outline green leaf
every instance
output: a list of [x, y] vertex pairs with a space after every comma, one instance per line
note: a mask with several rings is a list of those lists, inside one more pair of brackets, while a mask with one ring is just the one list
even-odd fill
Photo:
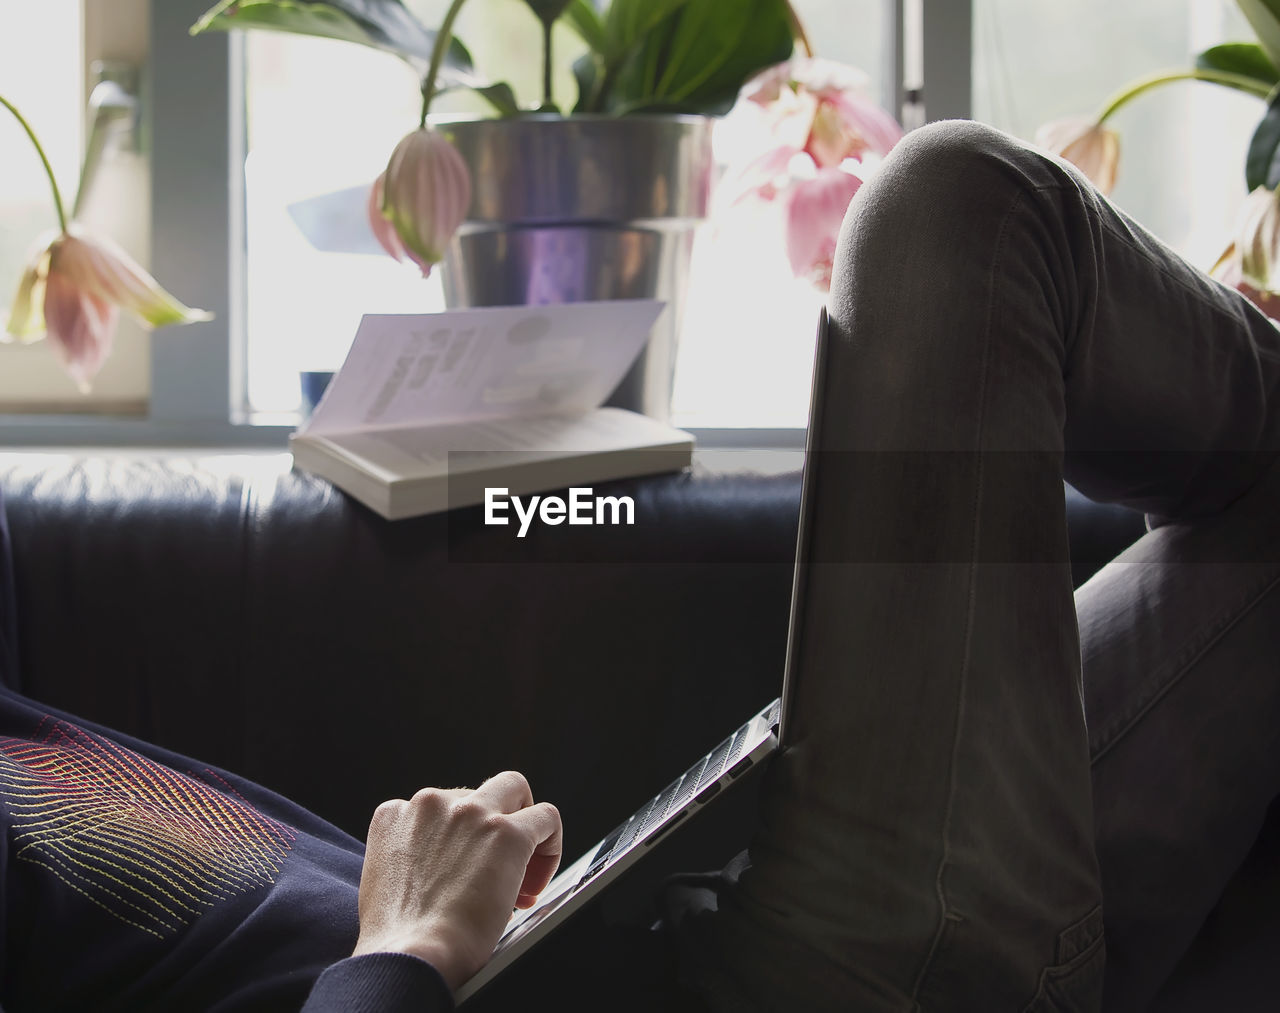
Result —
[[[605, 108], [614, 113], [663, 110], [716, 114], [728, 111], [743, 84], [758, 71], [789, 58], [795, 45], [786, 0], [688, 0], [674, 17], [648, 34], [643, 46], [620, 73]], [[656, 67], [656, 76], [649, 73], [649, 67]]]
[[655, 90], [655, 96], [680, 101], [690, 94], [730, 59], [747, 31], [749, 18], [726, 17], [725, 1], [734, 8], [741, 8], [741, 0], [694, 0], [683, 11], [669, 47], [669, 52], [662, 75]]
[[1273, 65], [1280, 68], [1280, 0], [1237, 0], [1237, 4], [1256, 34], [1260, 45]]
[[1227, 43], [1210, 48], [1197, 55], [1195, 63], [1197, 69], [1223, 72], [1250, 78], [1270, 88], [1280, 81], [1280, 73], [1261, 47], [1254, 43]]
[[[792, 57], [795, 44], [787, 0], [749, 0], [750, 10], [744, 19], [748, 28], [726, 60], [718, 64], [717, 69], [698, 84], [695, 90], [681, 93], [681, 101], [699, 111], [709, 113], [725, 112], [731, 107], [744, 82], [762, 70]], [[723, 8], [724, 0], [705, 0]]]
[[470, 85], [470, 87], [490, 103], [497, 112], [504, 117], [516, 115], [521, 111], [511, 86], [504, 82], [499, 82], [494, 84], [484, 85]]
[[527, 5], [532, 9], [538, 20], [544, 24], [554, 23], [561, 16], [570, 0], [526, 0]]
[[1260, 185], [1273, 189], [1280, 185], [1280, 94], [1272, 98], [1264, 115], [1256, 129], [1246, 155], [1246, 185], [1250, 193]]
[[594, 110], [617, 115], [657, 102], [656, 90], [673, 35], [678, 27], [680, 16], [676, 14], [653, 26], [622, 59], [606, 63], [604, 78], [599, 86], [600, 94]]
[[437, 78], [437, 86], [434, 91], [434, 96], [460, 90], [472, 90], [483, 98], [502, 116], [514, 116], [522, 111], [519, 106], [513, 90], [510, 85], [504, 82], [494, 82], [468, 70], [451, 70], [447, 72], [443, 67]]
[[260, 28], [351, 42], [372, 46], [377, 44], [374, 38], [363, 26], [338, 9], [309, 3], [276, 2], [272, 0], [226, 0], [219, 7], [207, 13], [191, 29], [192, 36], [210, 30], [230, 31], [237, 29]]
[[[405, 57], [426, 60], [430, 58], [436, 34], [427, 28], [398, 0], [222, 0], [197, 21], [190, 31], [193, 35], [210, 30], [263, 29], [352, 42], [393, 52]], [[470, 68], [469, 59], [464, 59], [465, 48], [451, 46], [445, 61], [455, 68]]]
[[[630, 76], [634, 80], [622, 90], [629, 94], [651, 94], [652, 83], [646, 89], [643, 64], [636, 65], [637, 55], [657, 39], [669, 37], [674, 15], [688, 4], [691, 0], [613, 0], [601, 23], [601, 32], [597, 33], [583, 12], [575, 27], [586, 37], [596, 59], [594, 72], [575, 72], [581, 86], [575, 112], [606, 112], [615, 110], [620, 104], [615, 92], [618, 79]], [[582, 81], [590, 77], [590, 90], [582, 90]]]
[[572, 0], [564, 15], [565, 22], [586, 44], [593, 53], [603, 54], [606, 44], [604, 24], [589, 0]]
[[[429, 59], [437, 34], [421, 25], [399, 0], [328, 0], [324, 2], [309, 0], [224, 0], [206, 14], [191, 30], [193, 35], [206, 30], [224, 30], [256, 28], [353, 42], [397, 53], [414, 63], [420, 73], [426, 68], [419, 63]], [[473, 73], [471, 56], [459, 39], [452, 38], [437, 79], [436, 93], [466, 88], [476, 91], [503, 116], [515, 115], [520, 111], [513, 92], [508, 84], [494, 82]]]
[[572, 68], [578, 87], [579, 98], [573, 109], [573, 113], [582, 113], [592, 111], [590, 104], [597, 88], [597, 84], [600, 79], [600, 59], [596, 54], [589, 52], [576, 59]]
[[671, 15], [687, 4], [691, 0], [613, 0], [604, 19], [605, 40], [604, 55], [608, 63], [619, 64], [630, 56], [635, 49], [645, 41], [645, 37]]

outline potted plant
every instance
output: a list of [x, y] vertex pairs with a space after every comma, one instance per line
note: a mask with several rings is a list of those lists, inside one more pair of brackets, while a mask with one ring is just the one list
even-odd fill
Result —
[[1223, 283], [1239, 290], [1273, 319], [1280, 319], [1280, 0], [1235, 0], [1257, 39], [1216, 45], [1196, 55], [1193, 68], [1163, 71], [1131, 82], [1110, 97], [1096, 115], [1068, 117], [1043, 125], [1035, 136], [1038, 145], [1074, 164], [1106, 195], [1115, 184], [1120, 160], [1120, 136], [1107, 123], [1118, 110], [1154, 89], [1177, 82], [1198, 81], [1253, 95], [1266, 105], [1250, 141], [1244, 166], [1247, 195], [1233, 238], [1209, 273]]
[[[391, 255], [417, 263], [425, 275], [442, 260], [447, 304], [466, 306], [649, 297], [669, 303], [646, 350], [610, 402], [665, 418], [669, 412], [675, 349], [695, 225], [706, 213], [711, 175], [710, 117], [728, 111], [745, 81], [761, 70], [787, 59], [803, 32], [787, 0], [613, 0], [601, 12], [588, 0], [526, 0], [541, 28], [543, 99], [535, 109], [520, 109], [510, 86], [481, 76], [451, 29], [465, 0], [453, 0], [437, 32], [429, 30], [398, 0], [222, 0], [191, 30], [268, 29], [344, 40], [384, 49], [406, 60], [419, 73], [422, 95], [421, 122], [394, 150], [385, 172], [370, 190], [370, 218], [376, 236]], [[579, 94], [569, 111], [559, 109], [551, 96], [552, 27], [561, 20], [585, 42], [588, 51], [573, 66]], [[459, 87], [477, 91], [493, 108], [493, 118], [443, 119], [428, 117], [435, 97]]]

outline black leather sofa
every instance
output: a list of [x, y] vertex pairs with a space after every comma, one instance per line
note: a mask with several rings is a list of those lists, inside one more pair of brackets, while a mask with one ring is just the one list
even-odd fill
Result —
[[[33, 698], [255, 778], [362, 837], [376, 803], [428, 784], [470, 785], [507, 766], [525, 770], [539, 795], [557, 802], [565, 817], [568, 850], [582, 850], [780, 689], [799, 493], [798, 473], [749, 454], [704, 457], [693, 473], [616, 483], [609, 491], [636, 497], [636, 527], [540, 529], [519, 540], [512, 528], [485, 528], [480, 508], [388, 524], [318, 479], [290, 472], [286, 455], [63, 455], [0, 454], [0, 476], [14, 541], [23, 690]], [[1274, 1008], [1268, 968], [1275, 943], [1278, 852], [1274, 820], [1159, 1004], [1161, 1010]], [[1145, 530], [1140, 515], [1092, 503], [1067, 490], [1074, 574], [1079, 583]], [[724, 826], [692, 829], [670, 860], [712, 867], [739, 849], [752, 817], [745, 802]]]

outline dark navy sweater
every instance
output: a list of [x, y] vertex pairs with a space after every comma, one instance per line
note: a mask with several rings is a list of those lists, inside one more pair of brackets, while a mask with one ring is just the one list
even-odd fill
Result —
[[349, 958], [357, 935], [357, 892], [364, 851], [360, 843], [297, 805], [251, 782], [30, 701], [13, 690], [19, 660], [17, 610], [8, 533], [0, 500], [0, 837], [0, 1006], [9, 1013], [25, 1010], [375, 1011], [429, 1013], [453, 1008], [451, 994], [433, 967], [415, 957], [387, 954]]

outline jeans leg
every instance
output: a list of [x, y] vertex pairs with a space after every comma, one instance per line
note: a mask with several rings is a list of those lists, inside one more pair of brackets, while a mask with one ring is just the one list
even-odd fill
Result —
[[811, 575], [788, 748], [770, 770], [750, 859], [727, 874], [716, 897], [686, 908], [676, 924], [690, 977], [719, 1005], [876, 1010], [1091, 1009], [1101, 1002], [1101, 881], [1094, 845], [1090, 767], [1061, 483], [1065, 473], [1083, 491], [1174, 518], [1218, 513], [1254, 485], [1275, 445], [1276, 331], [1260, 316], [1172, 255], [1113, 209], [1075, 173], [976, 123], [951, 123], [914, 131], [853, 203], [842, 234], [832, 292], [827, 404], [818, 454]]
[[1271, 800], [1280, 792], [1280, 527], [1280, 471], [1274, 471], [1243, 498], [1215, 517], [1166, 525], [1150, 533], [1077, 592], [1093, 775], [1095, 830], [1102, 877], [1107, 944], [1105, 1008], [1118, 1012], [1144, 1009], [1188, 946], [1256, 839]]

